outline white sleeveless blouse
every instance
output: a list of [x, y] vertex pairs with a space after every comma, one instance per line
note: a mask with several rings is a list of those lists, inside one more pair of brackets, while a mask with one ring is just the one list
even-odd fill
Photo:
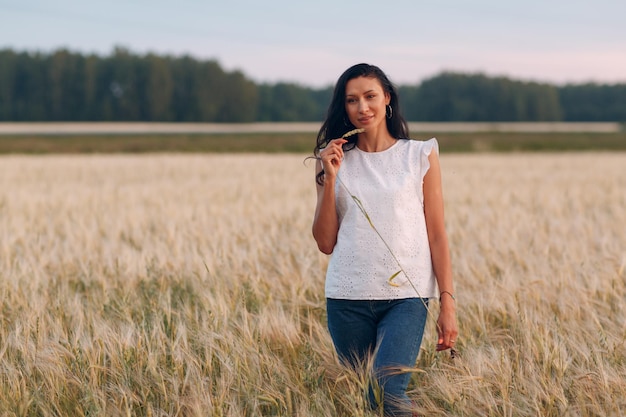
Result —
[[[326, 298], [372, 300], [397, 299], [416, 297], [431, 298], [437, 296], [438, 290], [433, 270], [423, 207], [423, 179], [430, 166], [428, 157], [433, 150], [438, 153], [438, 143], [434, 138], [427, 141], [400, 140], [383, 152], [364, 152], [357, 148], [346, 152], [336, 180], [336, 206], [340, 225], [337, 240], [327, 268], [325, 288]], [[401, 267], [407, 274], [397, 274], [390, 284], [389, 280]], [[359, 203], [370, 219], [359, 209]], [[392, 255], [386, 245], [391, 249]]]

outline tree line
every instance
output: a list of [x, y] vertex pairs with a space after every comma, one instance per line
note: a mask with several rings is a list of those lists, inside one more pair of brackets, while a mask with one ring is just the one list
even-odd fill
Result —
[[[292, 83], [257, 84], [240, 71], [225, 71], [216, 60], [200, 60], [187, 56], [176, 57], [151, 54], [139, 55], [118, 46], [109, 56], [76, 53], [63, 49], [47, 53], [15, 51], [11, 49], [0, 50], [0, 121], [128, 121], [207, 122], [306, 121], [319, 121], [323, 119], [332, 93], [332, 86], [316, 89]], [[626, 84], [570, 84], [562, 86], [475, 74], [445, 72], [414, 85], [399, 85], [400, 105], [408, 121], [626, 121]]]

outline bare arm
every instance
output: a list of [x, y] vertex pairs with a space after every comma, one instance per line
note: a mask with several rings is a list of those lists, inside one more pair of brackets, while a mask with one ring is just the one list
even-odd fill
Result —
[[337, 139], [330, 142], [327, 147], [320, 152], [320, 160], [316, 162], [315, 173], [319, 172], [323, 167], [325, 172], [323, 185], [317, 184], [317, 202], [312, 229], [312, 232], [320, 251], [326, 254], [332, 253], [337, 240], [337, 236], [339, 227], [339, 223], [336, 211], [335, 190], [335, 180], [343, 158], [343, 151], [341, 145], [347, 141], [344, 139]]
[[424, 208], [433, 268], [437, 281], [441, 296], [440, 312], [437, 324], [438, 330], [438, 350], [453, 348], [458, 332], [456, 320], [455, 301], [451, 296], [454, 292], [450, 254], [444, 219], [444, 206], [439, 158], [436, 152], [432, 152], [429, 156], [430, 167], [424, 178]]

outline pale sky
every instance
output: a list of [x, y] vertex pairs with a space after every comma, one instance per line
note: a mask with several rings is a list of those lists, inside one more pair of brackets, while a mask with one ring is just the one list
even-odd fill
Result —
[[592, 81], [605, 83], [626, 82], [626, 0], [533, 0], [517, 1], [497, 0], [384, 1], [322, 0], [303, 2], [296, 0], [177, 0], [108, 0], [99, 2], [86, 0], [0, 0], [0, 48], [10, 48], [21, 51], [50, 51], [63, 47], [75, 52], [109, 55], [117, 44], [140, 54], [151, 52], [178, 56], [188, 54], [198, 59], [216, 59], [226, 71], [237, 69], [256, 82], [293, 82], [312, 87], [330, 86], [349, 65], [365, 62], [380, 66], [396, 84], [415, 84], [444, 70], [500, 76], [560, 84]]

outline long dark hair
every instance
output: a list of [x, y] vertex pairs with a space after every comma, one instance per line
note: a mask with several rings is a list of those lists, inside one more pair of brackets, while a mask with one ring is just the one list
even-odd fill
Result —
[[[390, 95], [391, 117], [386, 119], [387, 127], [391, 136], [397, 139], [408, 139], [409, 135], [408, 124], [401, 114], [397, 90], [383, 71], [376, 66], [364, 63], [360, 63], [348, 68], [339, 78], [334, 89], [332, 99], [327, 112], [326, 118], [318, 132], [314, 155], [318, 156], [320, 150], [326, 146], [332, 140], [340, 137], [345, 133], [356, 127], [350, 122], [345, 109], [345, 96], [347, 83], [354, 78], [362, 77], [375, 78], [380, 82], [384, 92]], [[356, 146], [357, 134], [347, 138], [348, 142], [343, 145], [344, 151], [352, 150]], [[316, 182], [322, 186], [324, 173], [323, 169], [316, 176]]]

